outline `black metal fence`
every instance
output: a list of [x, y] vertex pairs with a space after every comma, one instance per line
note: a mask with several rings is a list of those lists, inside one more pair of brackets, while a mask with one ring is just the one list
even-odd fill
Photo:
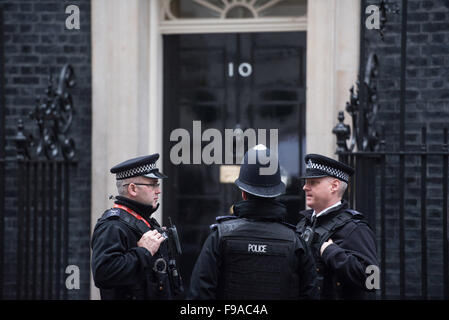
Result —
[[[427, 128], [435, 129], [424, 122], [420, 133], [414, 132], [417, 137], [421, 137], [420, 143], [414, 139], [406, 140], [407, 81], [406, 77], [407, 65], [408, 0], [389, 1], [381, 0], [377, 3], [380, 10], [380, 34], [382, 41], [386, 32], [390, 32], [387, 23], [396, 13], [400, 21], [400, 52], [400, 71], [398, 79], [399, 87], [397, 93], [399, 109], [397, 116], [398, 121], [385, 119], [381, 129], [377, 121], [379, 110], [379, 93], [377, 89], [379, 66], [382, 57], [373, 52], [367, 52], [364, 23], [367, 0], [361, 0], [360, 58], [359, 75], [356, 89], [350, 88], [350, 100], [346, 105], [346, 110], [352, 119], [352, 127], [344, 123], [344, 113], [340, 112], [337, 124], [333, 131], [337, 138], [337, 154], [340, 160], [355, 167], [356, 171], [347, 192], [348, 199], [352, 207], [364, 213], [376, 233], [381, 272], [381, 287], [379, 291], [379, 299], [417, 299], [440, 298], [449, 299], [449, 250], [448, 227], [448, 162], [449, 156], [448, 129], [442, 127], [439, 132], [431, 132], [433, 138], [429, 143]], [[385, 136], [385, 124], [398, 129], [389, 131], [398, 135], [393, 137]]]
[[[7, 166], [12, 168], [16, 167], [17, 174], [13, 180], [17, 181], [17, 208], [16, 212], [17, 228], [16, 277], [16, 299], [57, 299], [66, 298], [67, 291], [64, 286], [65, 269], [68, 264], [69, 243], [68, 238], [69, 232], [70, 166], [74, 163], [63, 160], [56, 161], [41, 160], [18, 160], [9, 162]], [[5, 265], [12, 266], [11, 262]]]
[[[432, 298], [440, 298], [449, 299], [449, 250], [448, 227], [448, 188], [449, 178], [448, 171], [449, 161], [448, 128], [442, 129], [443, 143], [439, 146], [432, 145], [432, 151], [426, 141], [427, 131], [424, 126], [421, 133], [422, 141], [419, 151], [385, 151], [385, 140], [381, 138], [379, 151], [357, 152], [339, 151], [340, 160], [356, 168], [356, 172], [347, 194], [351, 206], [366, 214], [370, 224], [376, 231], [381, 272], [381, 283], [380, 298], [398, 298], [402, 299], [413, 298], [427, 299]], [[413, 288], [415, 281], [408, 281], [409, 275], [416, 277], [421, 283], [420, 288]], [[399, 287], [399, 293], [394, 289]]]
[[75, 85], [72, 67], [66, 64], [61, 71], [58, 84], [55, 89], [51, 77], [45, 98], [38, 100], [34, 110], [29, 117], [37, 122], [39, 133], [37, 139], [25, 133], [23, 122], [19, 119], [17, 135], [11, 140], [16, 145], [17, 156], [5, 157], [3, 151], [0, 160], [0, 210], [2, 214], [0, 218], [0, 298], [15, 299], [67, 299], [66, 276], [66, 269], [68, 265], [69, 240], [70, 197], [71, 173], [76, 165], [74, 141], [65, 136], [70, 127], [74, 110], [71, 97], [65, 90]]

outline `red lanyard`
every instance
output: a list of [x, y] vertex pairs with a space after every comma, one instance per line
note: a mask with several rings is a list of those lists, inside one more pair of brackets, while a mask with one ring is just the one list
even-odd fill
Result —
[[151, 227], [151, 225], [142, 217], [134, 211], [127, 207], [122, 205], [116, 204], [114, 204], [113, 208], [119, 208], [124, 210], [132, 215], [139, 220], [143, 221], [150, 229]]

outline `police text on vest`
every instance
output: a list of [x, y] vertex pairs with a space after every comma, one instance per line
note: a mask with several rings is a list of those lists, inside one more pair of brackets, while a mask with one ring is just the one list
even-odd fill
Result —
[[248, 244], [248, 252], [257, 253], [266, 253], [267, 247], [267, 245], [263, 244]]

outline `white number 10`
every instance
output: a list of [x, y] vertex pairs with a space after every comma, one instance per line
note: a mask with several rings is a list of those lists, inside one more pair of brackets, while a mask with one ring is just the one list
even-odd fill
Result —
[[[247, 77], [251, 75], [252, 73], [252, 67], [250, 63], [244, 62], [245, 63], [241, 63], [238, 67], [238, 71], [239, 75], [243, 77]], [[234, 63], [230, 62], [228, 65], [228, 73], [229, 77], [233, 77], [234, 75]]]

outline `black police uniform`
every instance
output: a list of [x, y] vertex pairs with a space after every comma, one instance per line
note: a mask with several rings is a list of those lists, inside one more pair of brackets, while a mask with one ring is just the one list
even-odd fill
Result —
[[[155, 229], [163, 233], [156, 220], [150, 217], [153, 212], [158, 210], [150, 205], [145, 205], [124, 197], [117, 196], [114, 208], [107, 210], [97, 222], [92, 237], [92, 269], [95, 285], [99, 288], [102, 299], [169, 299], [173, 297], [173, 292], [176, 288], [168, 273], [169, 258], [167, 254], [167, 241], [163, 242], [154, 256], [145, 248], [137, 246], [137, 243], [145, 232]], [[140, 176], [145, 176], [151, 178], [167, 178], [156, 167], [156, 161], [160, 156], [157, 154], [127, 160], [112, 168], [110, 172], [116, 174], [117, 180]], [[149, 223], [148, 226], [142, 219]]]
[[[349, 209], [347, 201], [343, 200], [341, 204], [321, 213], [312, 219], [313, 210], [306, 210], [300, 213], [302, 217], [297, 226], [297, 230], [310, 246], [316, 263], [318, 278], [318, 285], [321, 299], [363, 299], [367, 297], [367, 291], [366, 280], [369, 274], [365, 273], [369, 265], [378, 266], [374, 234], [362, 213]], [[306, 172], [302, 178], [319, 178], [329, 176], [348, 183], [350, 176], [354, 173], [354, 169], [342, 163], [321, 155], [309, 154], [305, 156]], [[321, 257], [320, 251], [322, 244], [331, 238], [333, 243], [326, 247]]]
[[172, 295], [166, 268], [163, 267], [169, 264], [165, 244], [161, 244], [160, 250], [153, 256], [146, 248], [138, 247], [137, 243], [145, 232], [160, 227], [156, 220], [149, 217], [156, 209], [151, 206], [146, 206], [126, 198], [117, 196], [115, 203], [126, 207], [132, 210], [150, 223], [150, 228], [123, 209], [116, 208], [106, 211], [96, 224], [92, 238], [92, 267], [95, 284], [100, 290], [102, 300], [119, 299], [170, 299]]
[[[208, 237], [197, 260], [191, 278], [189, 299], [285, 299], [318, 298], [316, 286], [316, 273], [312, 255], [305, 243], [295, 231], [295, 227], [282, 222], [286, 215], [286, 207], [273, 198], [285, 192], [285, 185], [281, 182], [279, 166], [274, 174], [262, 175], [259, 169], [270, 164], [263, 165], [259, 160], [261, 156], [269, 156], [269, 149], [260, 145], [246, 152], [239, 176], [235, 183], [238, 187], [255, 198], [239, 202], [234, 205], [234, 215], [217, 218], [218, 223], [212, 226], [214, 230]], [[257, 160], [254, 164], [248, 158]]]
[[[343, 200], [342, 204], [327, 211], [315, 218], [314, 224], [311, 219], [313, 210], [307, 210], [300, 213], [303, 217], [297, 227], [302, 235], [307, 227], [314, 229], [315, 235], [311, 243], [311, 249], [315, 259], [318, 277], [318, 286], [321, 299], [365, 299], [368, 290], [365, 283], [367, 277], [366, 268], [370, 265], [378, 266], [374, 233], [364, 219], [363, 215], [348, 208], [348, 203]], [[331, 237], [333, 243], [326, 247], [321, 257], [320, 251], [321, 245]]]
[[287, 213], [284, 205], [274, 200], [245, 200], [234, 205], [234, 216], [218, 218], [218, 223], [206, 241], [198, 258], [191, 277], [190, 299], [270, 299], [317, 299], [318, 295], [314, 262], [309, 250], [305, 244], [298, 236], [292, 226], [281, 223]]

